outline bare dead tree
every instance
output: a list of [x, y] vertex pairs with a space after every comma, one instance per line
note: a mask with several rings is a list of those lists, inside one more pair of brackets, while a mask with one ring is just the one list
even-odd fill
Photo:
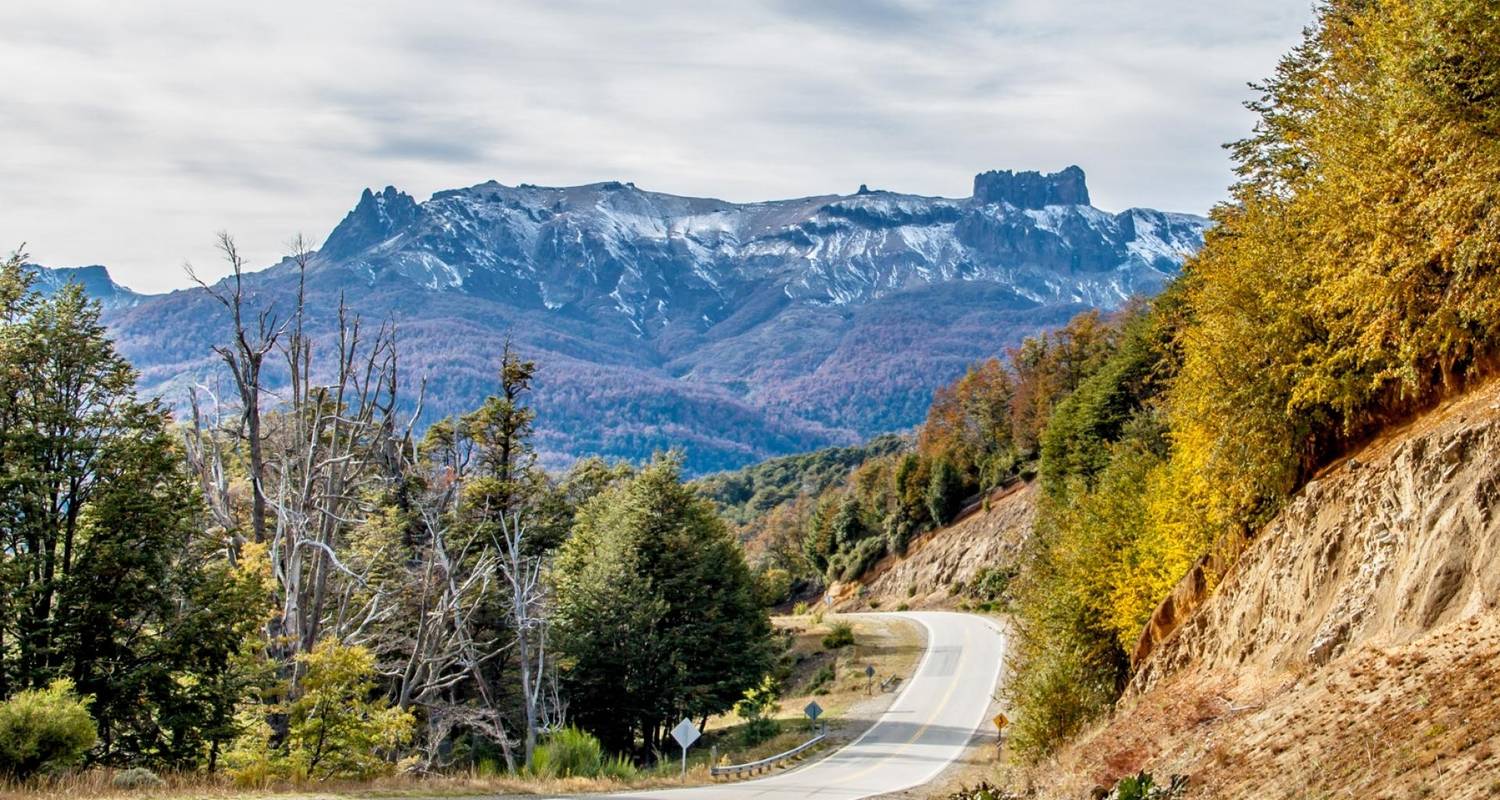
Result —
[[270, 305], [257, 310], [247, 309], [244, 282], [244, 261], [232, 236], [225, 231], [217, 234], [217, 246], [232, 269], [230, 277], [213, 286], [200, 279], [189, 264], [186, 269], [189, 277], [230, 312], [233, 329], [229, 346], [217, 345], [213, 348], [230, 370], [240, 397], [242, 423], [245, 428], [244, 438], [247, 442], [252, 496], [251, 524], [254, 541], [265, 542], [267, 514], [264, 486], [264, 466], [261, 409], [262, 373], [265, 358], [274, 348], [283, 331]]
[[508, 515], [501, 515], [499, 530], [495, 535], [496, 567], [508, 604], [521, 683], [522, 707], [525, 725], [524, 752], [525, 764], [530, 765], [540, 732], [561, 723], [561, 707], [555, 703], [556, 693], [544, 692], [549, 664], [547, 646], [548, 597], [544, 577], [545, 564], [543, 556], [529, 554], [526, 545], [527, 524], [521, 508], [517, 508]]
[[[274, 611], [265, 631], [267, 655], [295, 697], [300, 679], [298, 657], [327, 637], [375, 650], [397, 705], [423, 711], [428, 766], [439, 766], [442, 744], [459, 728], [496, 741], [509, 769], [516, 770], [518, 753], [529, 763], [540, 733], [560, 724], [562, 712], [547, 649], [544, 562], [527, 552], [525, 517], [519, 508], [496, 526], [462, 520], [462, 492], [476, 444], [457, 430], [449, 454], [435, 461], [419, 457], [411, 435], [421, 413], [421, 392], [414, 412], [399, 418], [397, 327], [390, 321], [371, 328], [340, 299], [332, 331], [314, 337], [309, 330], [307, 277], [311, 254], [302, 239], [293, 240], [291, 261], [299, 268], [295, 303], [283, 321], [264, 309], [251, 318], [240, 257], [228, 235], [219, 239], [234, 272], [220, 288], [199, 283], [231, 312], [232, 342], [216, 349], [233, 376], [242, 407], [232, 430], [220, 425], [218, 397], [206, 389], [192, 392], [193, 426], [186, 445], [215, 522], [234, 530], [236, 514], [227, 464], [237, 443], [248, 451], [255, 501], [252, 513], [257, 540], [266, 543], [273, 577]], [[393, 496], [403, 521], [400, 543], [368, 532]], [[524, 738], [511, 735], [515, 692], [495, 684], [518, 663]], [[287, 720], [275, 711], [268, 715], [274, 744], [286, 736]], [[496, 629], [494, 611], [504, 610], [510, 620]], [[268, 387], [264, 378], [271, 369], [282, 386]]]
[[[235, 564], [244, 538], [240, 531], [240, 524], [234, 508], [229, 471], [226, 467], [224, 428], [221, 415], [221, 406], [217, 394], [204, 385], [189, 388], [189, 399], [191, 410], [191, 427], [184, 433], [184, 450], [187, 462], [198, 482], [210, 518], [226, 537], [226, 550], [231, 564]], [[206, 410], [203, 401], [204, 396], [211, 404]]]
[[394, 382], [396, 359], [394, 325], [382, 324], [367, 341], [363, 322], [340, 302], [333, 352], [332, 374], [319, 384], [313, 371], [313, 344], [304, 332], [301, 309], [293, 318], [284, 353], [291, 382], [283, 410], [277, 417], [276, 450], [267, 467], [276, 487], [270, 502], [276, 513], [272, 547], [273, 567], [280, 593], [280, 633], [294, 653], [309, 651], [328, 625], [337, 637], [347, 640], [379, 615], [380, 593], [362, 593], [360, 608], [351, 607], [356, 588], [366, 581], [338, 558], [345, 533], [371, 512], [366, 501], [385, 479], [383, 470], [375, 468], [394, 409], [383, 402]]

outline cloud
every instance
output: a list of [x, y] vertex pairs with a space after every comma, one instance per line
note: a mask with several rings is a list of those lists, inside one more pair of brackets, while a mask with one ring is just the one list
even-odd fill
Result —
[[748, 0], [740, 3], [451, 0], [439, 12], [398, 0], [310, 3], [270, 0], [233, 6], [177, 0], [18, 0], [0, 8], [0, 217], [0, 250], [27, 240], [36, 260], [52, 264], [106, 263], [125, 284], [152, 291], [182, 286], [184, 259], [214, 275], [213, 231], [233, 230], [258, 264], [276, 261], [280, 244], [298, 230], [320, 240], [367, 186], [394, 184], [418, 196], [487, 179], [560, 185], [621, 178], [651, 189], [745, 200], [849, 191], [860, 183], [905, 191], [963, 196], [975, 171], [1084, 165], [1095, 201], [1108, 209], [1139, 205], [1202, 212], [1223, 196], [1231, 175], [1220, 145], [1248, 130], [1245, 83], [1266, 76], [1312, 15], [1307, 0], [1106, 2], [867, 0]]

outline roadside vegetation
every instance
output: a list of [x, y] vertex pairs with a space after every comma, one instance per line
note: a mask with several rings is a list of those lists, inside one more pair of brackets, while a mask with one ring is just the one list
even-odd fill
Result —
[[1490, 4], [1471, 0], [1392, 0], [1364, 3], [1334, 1], [1320, 6], [1317, 20], [1249, 106], [1259, 117], [1253, 134], [1232, 146], [1239, 174], [1231, 202], [1217, 208], [1206, 246], [1167, 293], [1121, 320], [1110, 345], [1053, 412], [1041, 436], [1042, 508], [1018, 581], [1018, 643], [1010, 688], [1017, 719], [1010, 743], [1025, 758], [1040, 757], [1111, 706], [1130, 671], [1130, 654], [1154, 608], [1188, 570], [1211, 552], [1227, 565], [1290, 494], [1351, 445], [1467, 386], [1491, 370], [1500, 331], [1500, 24]]
[[1492, 8], [1473, 0], [1395, 0], [1376, 3], [1330, 2], [1249, 106], [1259, 117], [1253, 134], [1231, 146], [1239, 175], [1203, 250], [1164, 293], [1113, 315], [1083, 314], [1058, 331], [1039, 335], [938, 391], [912, 449], [863, 460], [845, 478], [776, 505], [740, 529], [758, 569], [798, 595], [865, 576], [880, 560], [1012, 480], [1036, 478], [1040, 487], [1037, 524], [1018, 565], [997, 564], [954, 592], [968, 608], [1012, 613], [1017, 633], [1008, 692], [1015, 715], [1010, 747], [1024, 759], [1038, 759], [1113, 706], [1132, 670], [1131, 656], [1150, 616], [1183, 576], [1201, 563], [1224, 567], [1300, 486], [1350, 448], [1493, 372], [1500, 322], [1500, 30]]
[[[416, 435], [412, 405], [397, 394], [397, 332], [344, 309], [333, 341], [303, 334], [304, 308], [261, 309], [233, 277], [209, 289], [224, 309], [226, 386], [193, 389], [191, 418], [176, 421], [156, 402], [135, 397], [133, 370], [115, 352], [92, 305], [75, 285], [47, 298], [33, 290], [19, 255], [0, 266], [0, 479], [4, 479], [0, 625], [0, 794], [110, 796], [135, 792], [200, 796], [317, 791], [401, 793], [551, 793], [677, 783], [679, 767], [669, 729], [685, 717], [706, 730], [690, 757], [690, 781], [706, 780], [712, 751], [725, 763], [752, 760], [796, 746], [810, 735], [802, 708], [816, 696], [836, 729], [869, 688], [864, 666], [908, 676], [922, 648], [914, 634], [811, 616], [772, 627], [766, 606], [790, 590], [775, 574], [755, 573], [716, 507], [683, 480], [675, 453], [638, 467], [585, 458], [563, 475], [543, 472], [532, 446], [531, 363], [502, 344], [494, 393], [468, 414], [438, 421]], [[225, 236], [221, 248], [238, 270], [234, 241]]]
[[1482, 0], [1331, 0], [1252, 103], [1256, 129], [1231, 147], [1239, 176], [1204, 249], [1164, 294], [1109, 316], [1088, 312], [939, 389], [912, 446], [882, 442], [686, 486], [673, 453], [640, 467], [586, 459], [561, 476], [540, 469], [532, 442], [534, 364], [498, 342], [494, 393], [470, 412], [417, 430], [419, 399], [398, 393], [399, 332], [341, 307], [331, 336], [305, 334], [306, 307], [266, 308], [242, 291], [242, 261], [228, 235], [219, 242], [233, 274], [204, 290], [223, 310], [222, 381], [190, 389], [192, 414], [179, 420], [133, 390], [137, 380], [76, 285], [44, 299], [15, 255], [0, 270], [0, 777], [12, 786], [71, 796], [144, 787], [279, 788], [313, 785], [469, 786], [480, 777], [558, 791], [581, 782], [660, 781], [676, 767], [667, 731], [682, 717], [719, 730], [744, 754], [782, 746], [805, 697], [857, 700], [862, 632], [816, 616], [777, 633], [766, 609], [853, 579], [1015, 480], [1039, 480], [1038, 525], [1017, 568], [998, 565], [965, 590], [974, 601], [1015, 613], [1011, 747], [1036, 760], [1113, 706], [1130, 672], [1133, 646], [1160, 600], [1206, 555], [1225, 565], [1295, 490], [1353, 445], [1490, 373], [1500, 335], [1500, 17]]
[[264, 789], [468, 775], [523, 780], [650, 780], [670, 749], [664, 733], [685, 716], [701, 723], [765, 692], [779, 655], [761, 593], [738, 544], [711, 505], [683, 483], [675, 453], [639, 467], [586, 459], [561, 476], [541, 471], [532, 444], [531, 363], [499, 342], [495, 392], [469, 413], [415, 430], [417, 399], [399, 395], [397, 331], [340, 308], [335, 336], [318, 340], [303, 331], [308, 308], [264, 308], [243, 292], [234, 241], [219, 242], [234, 274], [205, 291], [224, 311], [224, 385], [191, 389], [191, 417], [174, 421], [159, 402], [135, 396], [136, 377], [99, 324], [99, 309], [74, 285], [44, 298], [18, 255], [0, 265], [0, 780], [17, 787], [100, 790], [99, 771], [113, 790], [182, 786]]

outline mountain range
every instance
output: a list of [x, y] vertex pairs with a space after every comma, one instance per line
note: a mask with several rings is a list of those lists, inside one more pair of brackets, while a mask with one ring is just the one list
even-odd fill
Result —
[[[1132, 296], [1153, 294], [1201, 247], [1208, 221], [1201, 216], [1133, 208], [1114, 214], [1091, 207], [1084, 172], [1076, 166], [1054, 173], [991, 171], [975, 176], [972, 197], [953, 199], [876, 190], [754, 203], [674, 196], [615, 181], [563, 188], [487, 183], [437, 193], [423, 203], [393, 187], [365, 192], [312, 258], [305, 278], [313, 333], [328, 336], [339, 297], [369, 319], [393, 318], [399, 326], [403, 374], [410, 383], [426, 379], [426, 419], [468, 410], [490, 390], [504, 339], [541, 364], [535, 394], [539, 450], [554, 465], [584, 454], [640, 459], [661, 448], [682, 447], [691, 473], [735, 467], [770, 456], [858, 441], [920, 422], [933, 390], [967, 367], [1087, 308], [1115, 308]], [[142, 390], [179, 405], [189, 385], [222, 383], [211, 345], [225, 338], [225, 310], [198, 288], [144, 296], [116, 284], [103, 267], [37, 268], [43, 290], [77, 280], [100, 302], [119, 347], [140, 370]], [[297, 287], [296, 269], [287, 261], [249, 275], [246, 284], [258, 303], [289, 307]]]

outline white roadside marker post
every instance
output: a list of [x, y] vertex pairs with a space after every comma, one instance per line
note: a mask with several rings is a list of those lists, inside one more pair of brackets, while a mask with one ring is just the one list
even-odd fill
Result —
[[684, 781], [686, 776], [686, 760], [688, 748], [701, 737], [701, 733], [691, 720], [685, 718], [670, 732], [682, 749], [682, 767], [681, 774]]

